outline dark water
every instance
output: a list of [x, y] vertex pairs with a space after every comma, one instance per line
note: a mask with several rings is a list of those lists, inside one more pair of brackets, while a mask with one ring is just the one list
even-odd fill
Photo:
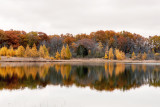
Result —
[[159, 107], [160, 105], [159, 101], [160, 95], [160, 64], [145, 64], [113, 63], [99, 63], [95, 64], [83, 63], [1, 63], [0, 70], [0, 103], [2, 107], [107, 107], [105, 106], [114, 107], [120, 106], [138, 107]]

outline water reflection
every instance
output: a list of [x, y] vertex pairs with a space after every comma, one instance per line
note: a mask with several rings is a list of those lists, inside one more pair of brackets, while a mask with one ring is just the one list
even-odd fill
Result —
[[114, 63], [108, 63], [96, 64], [69, 63], [55, 63], [39, 64], [35, 63], [31, 64], [23, 64], [11, 63], [7, 64], [3, 63], [0, 67], [0, 89], [22, 89], [26, 87], [29, 87], [30, 89], [41, 88], [45, 87], [45, 86], [50, 84], [51, 85], [71, 86], [74, 84], [78, 87], [84, 87], [88, 86], [92, 89], [101, 90], [111, 91], [116, 89], [127, 90], [139, 87], [145, 84], [148, 84], [153, 86], [158, 87], [160, 86], [160, 66], [155, 64], [151, 65], [147, 64], [136, 64]]

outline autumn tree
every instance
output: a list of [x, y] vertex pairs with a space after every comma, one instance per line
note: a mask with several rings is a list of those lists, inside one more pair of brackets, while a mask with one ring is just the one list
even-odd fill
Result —
[[47, 57], [45, 58], [49, 57], [49, 53], [48, 50], [44, 44], [43, 47], [44, 53], [44, 57]]
[[38, 57], [38, 52], [35, 44], [34, 44], [31, 50], [31, 56], [34, 57]]
[[102, 57], [102, 52], [103, 46], [101, 42], [99, 42], [98, 45], [96, 53], [97, 58], [98, 57]]
[[58, 51], [57, 50], [55, 57], [57, 60], [60, 60], [60, 55]]
[[6, 56], [7, 54], [8, 49], [7, 48], [6, 46], [5, 46], [1, 48], [0, 51], [0, 55], [2, 56]]
[[106, 52], [105, 53], [105, 57], [103, 58], [108, 59], [108, 56]]
[[132, 57], [131, 57], [133, 60], [136, 59], [136, 56], [134, 52], [132, 53]]
[[45, 54], [43, 46], [41, 45], [39, 49], [39, 56], [43, 58], [45, 57]]
[[7, 51], [7, 56], [12, 56], [12, 58], [15, 54], [15, 52], [12, 46], [12, 44], [9, 49]]
[[69, 48], [68, 43], [66, 47], [66, 52], [64, 53], [66, 53], [65, 57], [67, 58], [65, 59], [69, 59], [73, 56], [72, 55]]
[[12, 44], [13, 48], [17, 48], [20, 44], [19, 43], [19, 38], [20, 40], [19, 36], [21, 35], [21, 31], [9, 30], [10, 31], [5, 31], [5, 35], [7, 36], [7, 40], [8, 46], [11, 46]]
[[117, 60], [121, 60], [125, 59], [125, 53], [119, 50], [120, 49], [115, 49], [115, 55]]
[[105, 55], [104, 58], [106, 59], [110, 58], [108, 56], [109, 52], [108, 51], [108, 47], [106, 47]]
[[138, 53], [137, 58], [138, 60], [142, 60], [142, 54], [140, 53]]
[[32, 51], [29, 46], [28, 44], [25, 51], [25, 55], [23, 56], [27, 57], [31, 57], [32, 55], [31, 51], [32, 53]]
[[160, 53], [155, 53], [154, 56], [155, 60], [160, 60]]
[[17, 50], [16, 51], [16, 56], [20, 57], [24, 57], [25, 48], [23, 46], [19, 46]]
[[61, 58], [64, 59], [66, 58], [66, 48], [64, 46], [64, 44], [61, 50]]
[[147, 54], [144, 52], [142, 56], [142, 60], [146, 60], [147, 58]]
[[111, 47], [109, 50], [109, 59], [112, 60], [114, 59], [113, 49]]

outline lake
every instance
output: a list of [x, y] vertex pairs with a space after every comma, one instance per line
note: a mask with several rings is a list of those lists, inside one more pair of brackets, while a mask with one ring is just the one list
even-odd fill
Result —
[[108, 107], [145, 107], [159, 107], [160, 105], [159, 101], [160, 97], [160, 64], [154, 63], [146, 63], [144, 64], [138, 63], [82, 63], [78, 62], [66, 63], [59, 62], [55, 63], [16, 63], [11, 62], [7, 63], [0, 63], [0, 106], [3, 107]]

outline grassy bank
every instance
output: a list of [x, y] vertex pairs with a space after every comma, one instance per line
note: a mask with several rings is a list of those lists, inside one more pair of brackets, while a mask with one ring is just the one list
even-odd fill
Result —
[[33, 58], [17, 57], [12, 57], [8, 58], [4, 56], [2, 56], [0, 62], [91, 62], [95, 63], [100, 62], [117, 62], [132, 63], [160, 63], [160, 60], [129, 60], [131, 59], [123, 60], [108, 60], [101, 58], [75, 58], [68, 60], [53, 60], [41, 58], [37, 57], [39, 58]]

